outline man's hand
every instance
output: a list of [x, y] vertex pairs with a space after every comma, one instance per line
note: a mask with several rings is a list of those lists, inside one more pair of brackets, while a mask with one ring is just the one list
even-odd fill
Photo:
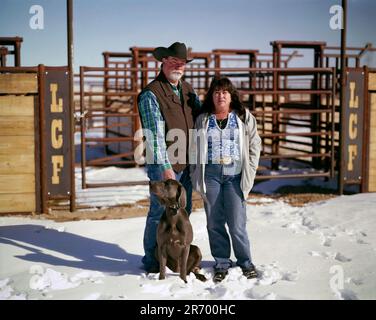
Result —
[[163, 171], [162, 176], [163, 180], [172, 179], [176, 180], [176, 177], [174, 172], [173, 169], [166, 169], [168, 170]]

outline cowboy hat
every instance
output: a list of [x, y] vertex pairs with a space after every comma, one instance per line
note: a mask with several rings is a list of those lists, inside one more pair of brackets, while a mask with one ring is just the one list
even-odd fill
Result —
[[158, 61], [162, 61], [163, 58], [166, 58], [170, 56], [186, 60], [187, 63], [191, 62], [193, 59], [187, 57], [188, 53], [186, 46], [184, 43], [176, 42], [167, 48], [163, 47], [157, 47], [152, 53], [153, 55]]

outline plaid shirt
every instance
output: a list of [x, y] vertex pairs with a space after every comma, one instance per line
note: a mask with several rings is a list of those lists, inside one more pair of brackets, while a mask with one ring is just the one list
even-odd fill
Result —
[[[146, 136], [146, 144], [147, 146], [154, 156], [153, 163], [156, 164], [160, 164], [164, 170], [171, 169], [172, 167], [168, 158], [167, 149], [165, 138], [165, 122], [160, 110], [159, 104], [155, 95], [150, 91], [145, 91], [140, 97], [140, 99], [138, 107], [142, 124], [144, 129], [148, 129], [152, 137]], [[181, 98], [181, 91], [175, 86], [171, 86], [175, 94]], [[196, 107], [200, 108], [201, 104], [198, 95], [195, 100]]]

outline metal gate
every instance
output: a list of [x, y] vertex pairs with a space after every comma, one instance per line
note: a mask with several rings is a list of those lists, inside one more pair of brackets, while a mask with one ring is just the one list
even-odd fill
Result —
[[[259, 135], [262, 139], [262, 149], [259, 169], [256, 179], [302, 178], [317, 177], [333, 178], [340, 167], [339, 155], [340, 121], [338, 54], [326, 53], [326, 49], [335, 50], [322, 42], [300, 42], [276, 41], [271, 43], [273, 47], [273, 53], [261, 53], [257, 50], [215, 49], [210, 52], [191, 52], [191, 56], [197, 59], [186, 67], [185, 80], [190, 82], [202, 99], [207, 90], [212, 76], [223, 75], [229, 77], [237, 87], [243, 104], [257, 117]], [[134, 156], [135, 147], [143, 140], [134, 138], [135, 132], [141, 128], [138, 113], [136, 97], [139, 93], [158, 73], [160, 64], [154, 60], [151, 54], [154, 48], [132, 47], [130, 53], [103, 53], [105, 60], [104, 67], [80, 67], [80, 113], [82, 188], [140, 184], [148, 182], [92, 183], [86, 180], [86, 167], [91, 166], [137, 166]], [[302, 57], [301, 48], [314, 50], [313, 68], [291, 68], [289, 65], [294, 58]], [[92, 159], [91, 155], [100, 149], [101, 153]], [[292, 50], [292, 52], [281, 52], [285, 49]]]

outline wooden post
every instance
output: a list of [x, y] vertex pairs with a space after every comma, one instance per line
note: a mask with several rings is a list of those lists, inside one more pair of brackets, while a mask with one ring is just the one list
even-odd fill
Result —
[[67, 53], [69, 74], [68, 78], [69, 84], [69, 104], [70, 126], [70, 155], [71, 167], [70, 206], [70, 210], [71, 212], [75, 211], [75, 148], [74, 139], [75, 125], [74, 114], [75, 110], [74, 105], [74, 80], [73, 57], [73, 5], [72, 0], [67, 0]]
[[343, 17], [342, 21], [341, 38], [341, 57], [340, 59], [341, 71], [340, 102], [340, 117], [339, 130], [340, 134], [339, 139], [339, 148], [338, 171], [339, 169], [338, 176], [338, 192], [341, 196], [343, 194], [344, 184], [344, 163], [343, 159], [344, 151], [344, 134], [343, 130], [344, 126], [344, 113], [345, 105], [344, 107], [345, 95], [346, 77], [345, 70], [346, 62], [345, 57], [346, 51], [345, 53], [346, 43], [346, 24], [347, 0], [342, 0]]

